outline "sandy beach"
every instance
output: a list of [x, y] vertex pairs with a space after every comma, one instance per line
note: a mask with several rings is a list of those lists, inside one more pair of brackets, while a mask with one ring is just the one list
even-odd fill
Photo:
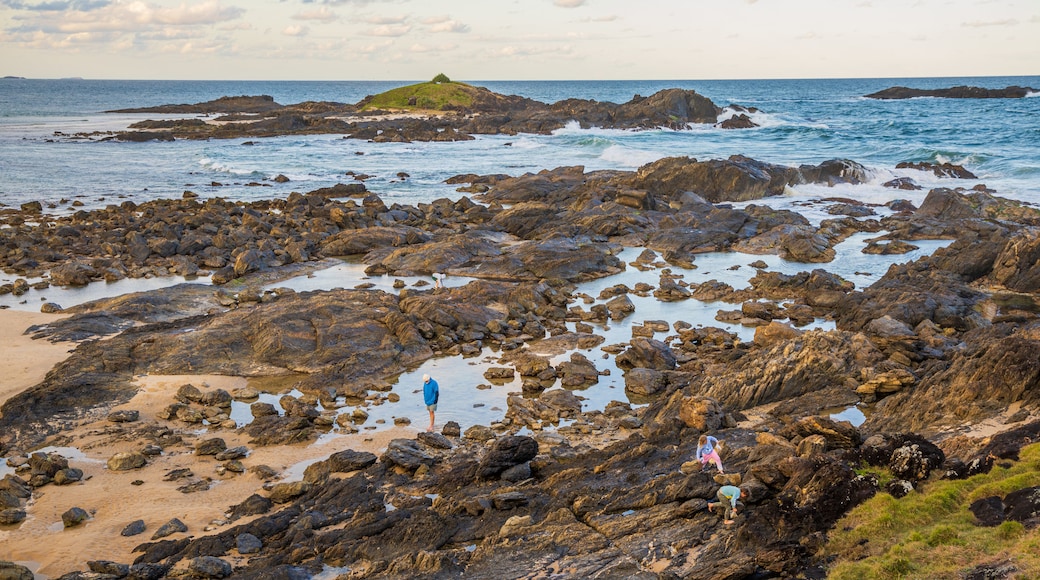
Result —
[[[140, 392], [128, 403], [114, 408], [139, 410], [140, 421], [120, 425], [106, 421], [89, 423], [63, 433], [63, 446], [56, 450], [69, 459], [69, 466], [83, 470], [83, 481], [67, 486], [48, 485], [37, 489], [26, 507], [27, 517], [20, 525], [0, 528], [0, 559], [19, 562], [33, 569], [38, 578], [53, 578], [82, 568], [86, 560], [134, 561], [133, 548], [149, 540], [158, 528], [176, 517], [187, 526], [189, 532], [173, 534], [169, 539], [200, 535], [232, 524], [225, 519], [227, 510], [256, 492], [263, 496], [265, 481], [250, 472], [217, 474], [221, 463], [210, 456], [198, 456], [193, 453], [195, 442], [212, 437], [222, 437], [229, 447], [246, 445], [251, 453], [241, 461], [247, 468], [264, 464], [279, 473], [272, 483], [300, 480], [306, 466], [344, 448], [380, 453], [394, 437], [413, 437], [416, 429], [393, 427], [375, 432], [363, 430], [355, 435], [327, 436], [312, 444], [253, 448], [245, 434], [223, 429], [210, 432], [204, 427], [185, 427], [183, 423], [158, 420], [155, 414], [173, 401], [178, 387], [189, 382], [205, 392], [220, 388], [229, 391], [248, 385], [248, 379], [239, 376], [140, 376]], [[6, 373], [0, 383], [0, 402], [36, 384], [76, 346], [70, 343], [53, 344], [24, 335], [25, 328], [55, 319], [55, 315], [0, 310], [0, 361]], [[128, 434], [130, 429], [151, 423], [165, 424], [183, 436], [185, 443], [169, 447], [141, 469], [116, 472], [106, 468], [107, 460], [118, 452], [139, 450], [145, 443]], [[75, 506], [91, 512], [91, 519], [76, 528], [63, 529], [61, 514]], [[139, 518], [146, 523], [145, 533], [125, 538], [120, 531]], [[185, 493], [177, 489], [198, 480], [209, 482], [208, 490]], [[167, 481], [164, 476], [176, 469], [189, 469], [193, 476]]]
[[11, 397], [40, 382], [52, 367], [66, 358], [75, 345], [70, 343], [54, 343], [44, 340], [34, 340], [25, 332], [29, 327], [59, 320], [65, 317], [59, 314], [47, 314], [6, 309], [0, 311], [0, 368], [5, 369], [0, 379], [0, 406]]

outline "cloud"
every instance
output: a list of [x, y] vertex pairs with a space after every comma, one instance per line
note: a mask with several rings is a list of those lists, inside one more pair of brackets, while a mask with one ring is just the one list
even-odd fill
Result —
[[569, 45], [559, 46], [532, 45], [522, 46], [509, 45], [494, 51], [493, 55], [504, 57], [515, 57], [536, 56], [546, 54], [562, 56], [568, 55], [573, 52], [573, 48]]
[[466, 33], [470, 31], [469, 26], [455, 20], [448, 20], [434, 24], [428, 28], [430, 32], [439, 33]]
[[307, 26], [299, 25], [290, 25], [282, 30], [282, 34], [286, 36], [295, 37], [301, 37], [305, 36], [309, 33], [309, 29]]
[[1019, 23], [1016, 19], [1004, 19], [1006, 20], [986, 21], [974, 21], [962, 23], [962, 26], [974, 28], [995, 27], [1015, 26]]
[[433, 47], [417, 43], [408, 48], [409, 51], [415, 53], [445, 52], [458, 48], [458, 45], [454, 44], [444, 44]]
[[140, 32], [153, 30], [166, 26], [193, 26], [215, 24], [239, 18], [244, 12], [242, 8], [222, 6], [218, 0], [207, 0], [193, 5], [183, 4], [176, 7], [165, 7], [140, 1], [107, 3], [95, 2], [68, 2], [70, 6], [89, 6], [90, 9], [75, 8], [55, 14], [49, 13], [26, 19], [21, 30], [38, 30], [51, 33], [73, 34], [108, 31], [127, 32]]
[[337, 20], [339, 17], [326, 6], [322, 6], [315, 10], [308, 11], [297, 13], [291, 17], [296, 20], [317, 21], [328, 23]]
[[586, 0], [554, 0], [554, 5], [565, 8], [575, 8], [584, 5]]
[[363, 18], [359, 21], [370, 24], [379, 25], [403, 24], [410, 18], [406, 15], [400, 16], [372, 16]]
[[40, 2], [35, 4], [16, 0], [3, 0], [0, 4], [16, 10], [41, 11], [67, 11], [72, 10], [89, 11], [104, 7], [110, 4], [110, 0], [54, 0], [46, 2]]
[[401, 37], [409, 33], [412, 27], [409, 25], [381, 25], [368, 30], [365, 34], [369, 36], [392, 37]]
[[585, 18], [579, 21], [583, 22], [612, 22], [618, 20], [619, 16], [615, 14], [604, 15], [604, 16]]

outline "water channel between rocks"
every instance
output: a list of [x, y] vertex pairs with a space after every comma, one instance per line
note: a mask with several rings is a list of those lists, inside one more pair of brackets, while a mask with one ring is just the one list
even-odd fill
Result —
[[[446, 421], [457, 421], [463, 430], [475, 424], [489, 425], [504, 418], [508, 394], [522, 392], [519, 375], [510, 381], [493, 383], [483, 377], [487, 368], [509, 366], [498, 362], [502, 352], [495, 346], [486, 346], [478, 356], [449, 356], [432, 358], [417, 368], [405, 370], [391, 382], [391, 390], [363, 406], [368, 415], [357, 436], [393, 427], [396, 418], [407, 417], [414, 429], [423, 429], [429, 419], [421, 395], [421, 376], [428, 373], [439, 382], [441, 394], [436, 416], [438, 430]], [[838, 256], [829, 264], [806, 264], [786, 261], [774, 255], [755, 255], [732, 252], [696, 254], [693, 270], [669, 265], [670, 271], [692, 285], [714, 279], [739, 289], [749, 287], [749, 280], [758, 271], [748, 264], [764, 261], [767, 270], [791, 274], [821, 268], [847, 279], [861, 289], [876, 281], [891, 265], [917, 259], [951, 243], [946, 240], [914, 241], [918, 249], [900, 256], [876, 256], [861, 253], [870, 234], [856, 234], [835, 247]], [[719, 310], [739, 310], [740, 304], [697, 301], [662, 302], [651, 296], [628, 295], [636, 307], [633, 315], [606, 325], [593, 323], [594, 332], [605, 337], [603, 346], [627, 343], [632, 337], [632, 328], [646, 321], [665, 321], [671, 330], [678, 320], [700, 327], [715, 326], [734, 333], [743, 341], [753, 340], [754, 328], [714, 320]], [[362, 287], [396, 293], [395, 282], [399, 280], [407, 287], [414, 287], [422, 280], [430, 282], [429, 277], [367, 276], [362, 263], [345, 262], [337, 266], [271, 284], [264, 289], [289, 288], [297, 292]], [[574, 392], [583, 399], [583, 410], [603, 410], [610, 401], [630, 402], [624, 390], [623, 372], [614, 365], [614, 358], [598, 348], [577, 350], [593, 362], [601, 373], [599, 383]], [[39, 292], [48, 294], [47, 300], [68, 306], [94, 299], [181, 283], [183, 278], [139, 280], [125, 280], [115, 284], [96, 283], [84, 288], [67, 289], [54, 287]], [[600, 304], [599, 291], [622, 283], [630, 288], [641, 282], [658, 287], [662, 267], [643, 271], [630, 266], [622, 273], [579, 284], [576, 293], [591, 296]], [[261, 400], [281, 409], [278, 400], [284, 393], [292, 394], [292, 381], [284, 377], [278, 380], [250, 379], [250, 385], [261, 392]], [[252, 420], [249, 402], [234, 402], [231, 417], [241, 426]], [[835, 419], [862, 423], [864, 414], [854, 407], [834, 410]], [[6, 296], [5, 301], [11, 308], [28, 309], [36, 305], [31, 298], [25, 301]], [[628, 265], [642, 252], [642, 248], [626, 248], [617, 256]], [[443, 281], [446, 287], [464, 286], [472, 279], [450, 276]], [[833, 329], [833, 321], [819, 319], [802, 329]], [[569, 359], [574, 350], [549, 357], [553, 366]], [[341, 402], [336, 413], [351, 413], [359, 406]], [[319, 443], [344, 435], [335, 426]], [[674, 331], [655, 333], [654, 338], [665, 341]], [[401, 398], [396, 403], [387, 399], [393, 392]], [[578, 302], [586, 311], [593, 305]], [[6, 467], [0, 461], [0, 478]]]

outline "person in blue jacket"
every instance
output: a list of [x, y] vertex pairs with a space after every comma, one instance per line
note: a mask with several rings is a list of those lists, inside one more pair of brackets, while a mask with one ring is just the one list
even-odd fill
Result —
[[435, 414], [439, 397], [439, 388], [438, 383], [427, 374], [423, 374], [423, 383], [424, 401], [430, 416], [430, 423], [427, 432], [432, 432], [434, 428]]

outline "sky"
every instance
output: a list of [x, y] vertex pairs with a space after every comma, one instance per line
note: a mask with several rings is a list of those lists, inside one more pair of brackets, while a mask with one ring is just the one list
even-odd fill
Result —
[[427, 80], [441, 72], [456, 80], [500, 80], [864, 78], [1040, 75], [1040, 0], [649, 0], [0, 0], [0, 74], [37, 78], [253, 80]]

